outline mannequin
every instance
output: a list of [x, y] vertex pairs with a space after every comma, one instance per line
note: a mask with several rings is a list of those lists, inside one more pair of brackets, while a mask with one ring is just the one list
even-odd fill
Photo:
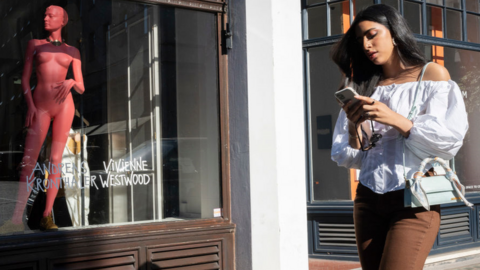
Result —
[[[80, 53], [77, 49], [64, 43], [61, 36], [61, 29], [68, 23], [68, 16], [65, 10], [58, 6], [49, 6], [46, 10], [44, 19], [45, 29], [49, 34], [47, 39], [29, 41], [25, 55], [25, 61], [21, 83], [24, 96], [28, 106], [28, 110], [25, 125], [28, 129], [25, 145], [24, 154], [21, 165], [21, 173], [16, 205], [11, 222], [3, 226], [11, 226], [10, 231], [23, 231], [22, 217], [29, 194], [27, 190], [27, 180], [35, 167], [39, 153], [51, 123], [52, 123], [52, 143], [49, 163], [58, 166], [62, 161], [62, 154], [68, 138], [75, 111], [73, 99], [70, 92], [72, 88], [81, 94], [85, 91], [84, 86], [81, 65]], [[51, 213], [54, 201], [58, 190], [53, 184], [47, 190], [47, 200], [40, 226], [41, 230], [55, 230], [59, 228], [54, 224]], [[34, 59], [38, 82], [32, 97], [30, 83], [29, 84]], [[57, 169], [57, 173], [52, 173], [47, 177], [59, 187], [61, 174]], [[74, 79], [65, 79], [70, 65], [72, 65]]]

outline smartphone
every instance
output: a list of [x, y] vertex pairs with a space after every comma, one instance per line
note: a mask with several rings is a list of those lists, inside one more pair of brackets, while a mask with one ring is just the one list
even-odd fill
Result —
[[348, 87], [338, 91], [334, 94], [337, 99], [342, 105], [342, 106], [347, 103], [351, 100], [353, 101], [351, 105], [349, 106], [351, 106], [360, 100], [354, 98], [355, 95], [358, 95], [354, 89], [350, 87]]

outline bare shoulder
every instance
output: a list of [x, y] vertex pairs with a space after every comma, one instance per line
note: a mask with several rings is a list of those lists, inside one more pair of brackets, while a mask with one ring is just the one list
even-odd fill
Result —
[[447, 81], [451, 79], [450, 75], [447, 69], [443, 66], [436, 63], [433, 63], [429, 64], [425, 71], [424, 75], [423, 80], [436, 81]]
[[32, 47], [39, 45], [41, 42], [41, 40], [37, 39], [30, 39], [28, 42], [28, 46], [34, 46]]
[[73, 57], [80, 57], [80, 55], [79, 51], [76, 47], [68, 45], [69, 44], [65, 44], [67, 47], [68, 53]]

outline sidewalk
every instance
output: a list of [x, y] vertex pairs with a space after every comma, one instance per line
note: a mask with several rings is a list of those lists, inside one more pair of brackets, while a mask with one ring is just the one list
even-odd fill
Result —
[[[424, 270], [480, 270], [480, 248], [475, 248], [473, 249], [469, 249], [431, 256], [428, 257], [425, 265]], [[360, 264], [358, 262], [340, 261], [309, 259], [309, 270], [361, 270]]]

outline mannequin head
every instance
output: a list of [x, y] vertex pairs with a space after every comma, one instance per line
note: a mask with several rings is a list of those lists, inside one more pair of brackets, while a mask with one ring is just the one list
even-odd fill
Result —
[[68, 21], [68, 16], [67, 12], [61, 7], [52, 5], [46, 9], [44, 21], [45, 25], [45, 30], [50, 31], [54, 31], [60, 29], [66, 25]]

